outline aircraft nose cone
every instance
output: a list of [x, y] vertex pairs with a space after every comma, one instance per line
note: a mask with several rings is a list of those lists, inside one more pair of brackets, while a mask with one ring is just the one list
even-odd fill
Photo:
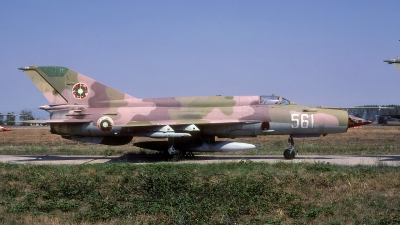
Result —
[[348, 127], [362, 126], [363, 125], [371, 124], [374, 121], [368, 120], [366, 120], [362, 118], [357, 117], [350, 115], [349, 114]]

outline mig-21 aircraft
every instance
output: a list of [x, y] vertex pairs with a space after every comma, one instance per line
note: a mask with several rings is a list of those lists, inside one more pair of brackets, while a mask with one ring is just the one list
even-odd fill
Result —
[[294, 138], [313, 137], [330, 134], [346, 132], [351, 127], [367, 124], [373, 122], [348, 115], [346, 110], [338, 108], [302, 106], [282, 97], [273, 95], [267, 96], [215, 96], [193, 97], [151, 98], [139, 99], [107, 86], [88, 77], [64, 67], [54, 66], [33, 66], [18, 68], [25, 72], [50, 103], [39, 108], [50, 112], [50, 119], [46, 121], [50, 126], [51, 133], [61, 135], [65, 139], [109, 145], [122, 145], [130, 143], [134, 135], [153, 138], [166, 138], [166, 141], [154, 141], [134, 143], [135, 146], [155, 150], [162, 150], [171, 161], [181, 160], [185, 153], [220, 151], [233, 151], [257, 148], [254, 144], [228, 141], [216, 141], [216, 137], [225, 138], [256, 137], [260, 135], [288, 135], [291, 147], [283, 151], [284, 159], [293, 159], [296, 155]]
[[388, 60], [384, 60], [384, 62], [387, 62], [389, 64], [393, 64], [396, 68], [396, 69], [400, 71], [400, 57], [396, 57], [398, 58]]

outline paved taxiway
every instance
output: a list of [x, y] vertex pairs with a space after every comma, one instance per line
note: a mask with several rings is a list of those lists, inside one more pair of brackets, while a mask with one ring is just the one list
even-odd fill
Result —
[[[254, 162], [266, 162], [270, 163], [283, 162], [293, 163], [306, 162], [328, 163], [333, 164], [354, 166], [352, 165], [379, 165], [400, 166], [400, 155], [371, 155], [349, 156], [327, 155], [299, 155], [293, 160], [284, 160], [282, 156], [272, 155], [259, 155], [255, 156], [245, 155], [198, 155], [192, 158], [188, 158], [183, 161], [176, 163], [207, 163], [230, 162], [236, 162], [250, 160]], [[161, 155], [134, 155], [112, 156], [107, 156], [57, 155], [0, 155], [0, 162], [7, 163], [30, 164], [81, 164], [104, 163], [130, 163], [134, 164], [157, 163], [164, 163], [165, 161]]]

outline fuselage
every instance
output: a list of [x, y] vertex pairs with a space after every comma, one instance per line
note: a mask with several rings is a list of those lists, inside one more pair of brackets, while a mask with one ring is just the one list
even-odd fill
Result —
[[138, 99], [101, 83], [91, 78], [64, 67], [54, 66], [32, 66], [19, 68], [23, 70], [51, 104], [39, 107], [50, 112], [50, 120], [45, 121], [50, 125], [52, 133], [61, 135], [65, 138], [79, 141], [111, 145], [121, 145], [129, 143], [134, 136], [142, 136], [152, 138], [166, 138], [166, 141], [150, 141], [133, 143], [138, 147], [163, 151], [175, 160], [182, 159], [183, 152], [204, 151], [232, 151], [258, 148], [254, 144], [215, 140], [215, 137], [231, 138], [246, 137], [255, 137], [259, 135], [289, 135], [291, 147], [285, 150], [284, 157], [288, 159], [294, 159], [294, 143], [293, 138], [325, 135], [332, 133], [342, 133], [347, 131], [348, 127], [371, 123], [360, 118], [350, 117], [345, 110], [330, 108], [302, 106], [278, 96], [215, 96], [158, 98]]
[[76, 105], [61, 109], [49, 110], [51, 114], [51, 120], [81, 120], [90, 122], [85, 124], [77, 123], [51, 123], [52, 132], [63, 135], [88, 136], [110, 136], [140, 133], [148, 130], [149, 126], [170, 125], [175, 131], [174, 127], [193, 124], [199, 127], [202, 135], [212, 135], [220, 137], [242, 137], [262, 135], [301, 134], [322, 134], [347, 132], [348, 124], [348, 115], [345, 110], [329, 109], [311, 107], [294, 104], [287, 100], [277, 96], [210, 96], [204, 97], [164, 98], [137, 99], [108, 103], [106, 107], [98, 106]]

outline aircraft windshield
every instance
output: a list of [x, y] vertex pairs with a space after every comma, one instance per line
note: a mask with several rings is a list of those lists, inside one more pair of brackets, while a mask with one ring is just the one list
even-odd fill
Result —
[[285, 105], [289, 105], [290, 103], [290, 101], [286, 99], [279, 96], [274, 96], [275, 95], [271, 96], [260, 96], [260, 104], [272, 105], [276, 104]]
[[281, 105], [289, 105], [290, 103], [290, 101], [284, 98], [282, 98], [280, 102]]

